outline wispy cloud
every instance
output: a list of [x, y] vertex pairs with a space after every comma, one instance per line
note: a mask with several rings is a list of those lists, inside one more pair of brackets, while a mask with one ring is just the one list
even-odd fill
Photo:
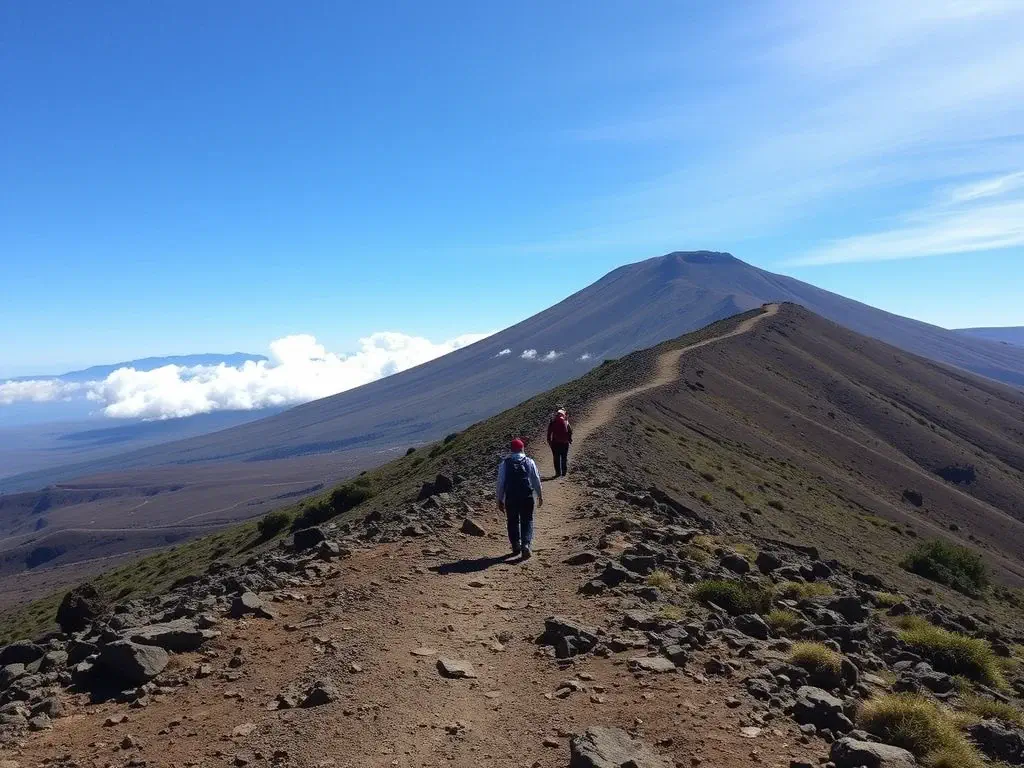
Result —
[[525, 360], [535, 360], [537, 357], [537, 349], [526, 349], [521, 353], [520, 357]]
[[44, 402], [83, 396], [94, 402], [107, 417], [122, 418], [166, 419], [224, 410], [249, 410], [302, 403], [339, 393], [415, 366], [478, 341], [490, 334], [467, 334], [436, 343], [425, 338], [394, 332], [378, 332], [359, 340], [359, 351], [349, 355], [330, 353], [311, 335], [292, 335], [270, 342], [270, 360], [248, 363], [235, 367], [226, 365], [186, 367], [171, 365], [147, 371], [125, 368], [117, 369], [103, 380], [74, 384], [46, 379], [0, 383], [0, 404], [31, 401]]
[[[715, 88], [679, 91], [657, 103], [646, 102], [637, 112], [581, 127], [570, 137], [584, 145], [603, 143], [605, 152], [647, 152], [642, 145], [657, 145], [660, 169], [594, 201], [574, 217], [589, 224], [530, 245], [540, 251], [563, 251], [665, 245], [727, 245], [743, 239], [790, 234], [803, 220], [813, 220], [822, 240], [800, 263], [830, 263], [881, 246], [894, 258], [1019, 245], [1012, 226], [1005, 229], [1010, 210], [962, 211], [936, 218], [934, 237], [915, 231], [891, 242], [853, 240], [881, 235], [879, 223], [847, 215], [848, 202], [864, 195], [899, 199], [904, 208], [925, 207], [947, 189], [952, 204], [983, 200], [1024, 187], [1019, 171], [1024, 165], [1024, 46], [1020, 46], [1024, 4], [1005, 0], [935, 0], [894, 4], [878, 0], [832, 5], [809, 1], [764, 4], [706, 31], [707, 50], [741, 48], [744, 53], [716, 67]], [[665, 84], [679, 77], [666, 63]], [[984, 182], [963, 184], [960, 179], [986, 177]], [[975, 237], [956, 226], [981, 229]]]
[[1024, 246], [1024, 173], [1017, 172], [960, 185], [950, 190], [947, 197], [930, 206], [905, 214], [896, 225], [881, 231], [834, 240], [794, 259], [789, 263], [798, 266], [913, 259], [939, 255], [977, 252]]
[[581, 361], [587, 361], [591, 359], [592, 355], [589, 353], [584, 353], [578, 358], [580, 362]]
[[510, 348], [505, 348], [498, 352], [494, 357], [502, 357], [511, 355], [512, 351]]
[[551, 350], [541, 358], [544, 361], [550, 362], [555, 360], [561, 357], [561, 353], [554, 350]]

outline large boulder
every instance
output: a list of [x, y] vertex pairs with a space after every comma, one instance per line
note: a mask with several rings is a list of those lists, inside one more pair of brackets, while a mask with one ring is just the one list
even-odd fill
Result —
[[45, 651], [42, 647], [26, 640], [21, 640], [10, 644], [0, 649], [0, 667], [16, 664], [22, 664], [26, 665], [31, 664], [44, 656]]
[[91, 584], [85, 583], [67, 593], [62, 600], [57, 612], [56, 619], [58, 624], [64, 632], [69, 634], [85, 630], [92, 622], [106, 613], [107, 605], [96, 588]]
[[1024, 764], [1024, 730], [1008, 728], [998, 722], [989, 720], [970, 726], [968, 732], [971, 738], [985, 754], [995, 760], [1000, 760], [1017, 765]]
[[160, 647], [135, 643], [129, 640], [121, 640], [109, 644], [103, 647], [96, 661], [96, 665], [128, 683], [142, 685], [155, 677], [167, 666], [169, 659], [168, 653]]
[[851, 738], [842, 738], [833, 743], [831, 750], [830, 757], [836, 768], [913, 768], [918, 765], [913, 755], [905, 749], [888, 745], [858, 741]]
[[736, 617], [733, 621], [735, 628], [747, 636], [762, 640], [767, 640], [770, 635], [770, 629], [768, 625], [759, 615], [753, 614], [746, 614]]
[[843, 595], [835, 598], [828, 603], [828, 609], [837, 613], [850, 623], [858, 623], [867, 619], [870, 614], [870, 606], [865, 604], [859, 597], [852, 595]]
[[156, 646], [172, 652], [189, 652], [197, 650], [204, 642], [218, 636], [218, 632], [208, 629], [199, 629], [194, 622], [187, 619], [178, 619], [172, 621], [135, 628], [126, 633], [127, 638], [133, 642], [144, 645]]
[[310, 527], [295, 531], [293, 535], [293, 543], [296, 551], [304, 551], [315, 548], [328, 538], [322, 529], [318, 527]]
[[803, 686], [798, 689], [796, 702], [794, 707], [793, 716], [797, 723], [804, 725], [813, 725], [819, 729], [828, 729], [840, 733], [845, 733], [853, 730], [853, 724], [845, 713], [843, 701], [824, 690], [810, 686]]
[[649, 768], [674, 768], [673, 761], [654, 752], [650, 748], [621, 729], [596, 726], [587, 729], [583, 734], [573, 737], [570, 743], [570, 768]]

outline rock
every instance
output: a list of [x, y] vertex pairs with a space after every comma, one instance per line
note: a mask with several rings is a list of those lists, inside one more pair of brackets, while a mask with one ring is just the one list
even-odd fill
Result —
[[471, 663], [467, 661], [457, 660], [443, 657], [438, 660], [437, 665], [438, 671], [443, 677], [451, 679], [475, 679], [477, 675]]
[[231, 617], [236, 619], [251, 615], [261, 618], [273, 619], [274, 615], [266, 606], [264, 602], [255, 594], [251, 592], [246, 592], [234, 598], [229, 613]]
[[44, 699], [31, 708], [32, 715], [44, 715], [52, 719], [61, 717], [64, 713], [64, 708], [60, 699], [54, 696], [51, 696]]
[[339, 697], [339, 693], [336, 687], [328, 681], [317, 681], [305, 694], [300, 706], [306, 708], [322, 706], [337, 700]]
[[315, 526], [298, 530], [293, 535], [293, 541], [295, 550], [300, 552], [308, 550], [318, 546], [323, 542], [327, 540], [327, 536], [321, 528]]
[[412, 650], [411, 653], [412, 655], [422, 657], [426, 657], [436, 655], [437, 651], [435, 649], [427, 647], [419, 647]]
[[563, 561], [566, 565], [576, 566], [589, 564], [595, 562], [599, 559], [599, 555], [596, 551], [590, 550], [585, 550], [571, 555]]
[[833, 743], [831, 750], [830, 757], [836, 768], [912, 768], [918, 764], [912, 754], [906, 750], [898, 747], [855, 740], [851, 738], [842, 738]]
[[471, 536], [478, 537], [486, 536], [486, 530], [470, 518], [466, 517], [463, 521], [460, 530], [464, 534]]
[[627, 582], [636, 583], [644, 580], [641, 576], [629, 570], [617, 562], [609, 562], [598, 578], [602, 582], [610, 587], [615, 587]]
[[676, 670], [675, 664], [667, 658], [661, 657], [634, 657], [628, 660], [630, 668], [634, 671], [658, 673], [668, 673]]
[[141, 685], [156, 677], [166, 666], [169, 660], [167, 652], [159, 647], [134, 643], [128, 640], [120, 640], [103, 647], [96, 661], [97, 665], [128, 683]]
[[771, 573], [784, 565], [783, 561], [776, 555], [770, 552], [764, 551], [760, 551], [755, 560], [755, 564], [760, 571], [765, 574]]
[[1024, 763], [1024, 730], [1008, 728], [995, 721], [988, 720], [971, 726], [967, 729], [971, 738], [985, 754], [995, 760], [1001, 760], [1013, 764], [1019, 764]]
[[542, 636], [538, 639], [539, 644], [554, 646], [558, 658], [568, 658], [583, 653], [587, 653], [595, 648], [599, 640], [595, 631], [584, 626], [573, 620], [557, 616], [550, 616], [545, 621], [545, 630]]
[[828, 603], [827, 608], [839, 614], [850, 623], [858, 623], [867, 619], [870, 615], [870, 608], [861, 601], [859, 597], [847, 595], [834, 598]]
[[22, 663], [13, 663], [0, 668], [0, 691], [6, 690], [12, 683], [26, 674], [26, 666]]
[[321, 542], [317, 550], [317, 556], [322, 560], [327, 561], [352, 554], [350, 550], [340, 545], [337, 541], [326, 540]]
[[802, 725], [807, 724], [814, 725], [818, 730], [827, 729], [840, 733], [847, 733], [853, 729], [853, 724], [845, 714], [842, 700], [821, 689], [809, 686], [801, 686], [797, 692], [797, 698], [793, 712], [793, 716], [797, 723]]
[[27, 640], [21, 640], [10, 644], [0, 649], [0, 667], [5, 667], [9, 665], [18, 664], [28, 665], [42, 658], [45, 652], [43, 648]]
[[97, 619], [103, 616], [107, 611], [107, 605], [96, 588], [93, 584], [85, 583], [67, 593], [62, 600], [58, 609], [56, 616], [57, 623], [67, 635], [87, 629]]
[[648, 747], [621, 729], [596, 726], [587, 729], [583, 734], [573, 737], [570, 743], [570, 768], [674, 768], [673, 761], [655, 753]]
[[737, 553], [733, 552], [725, 552], [720, 559], [720, 565], [728, 570], [741, 575], [750, 572], [751, 568], [750, 564], [747, 560]]
[[50, 718], [44, 714], [40, 714], [30, 718], [28, 722], [29, 729], [32, 731], [40, 731], [53, 729], [52, 723]]
[[733, 621], [735, 628], [747, 636], [762, 640], [767, 640], [770, 635], [770, 629], [766, 622], [758, 615], [754, 614], [747, 614], [736, 617]]
[[194, 622], [187, 619], [178, 619], [166, 623], [150, 625], [130, 630], [126, 638], [138, 644], [157, 646], [169, 651], [178, 653], [195, 651], [205, 642], [218, 636], [218, 632], [207, 629], [199, 629]]

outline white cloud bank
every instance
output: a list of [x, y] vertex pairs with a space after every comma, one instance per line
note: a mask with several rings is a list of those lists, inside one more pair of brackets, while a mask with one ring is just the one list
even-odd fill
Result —
[[512, 351], [510, 348], [505, 348], [498, 352], [494, 357], [502, 357], [506, 356], [511, 355]]
[[271, 342], [269, 361], [250, 361], [236, 367], [226, 365], [186, 367], [171, 365], [149, 371], [120, 368], [101, 381], [73, 384], [50, 380], [36, 380], [0, 383], [0, 404], [64, 400], [81, 393], [99, 405], [103, 414], [115, 418], [167, 419], [225, 410], [249, 410], [302, 403], [335, 394], [413, 367], [478, 341], [490, 334], [468, 334], [437, 343], [425, 338], [393, 332], [379, 332], [359, 340], [359, 351], [347, 356], [329, 352], [312, 335], [292, 335]]
[[535, 360], [537, 357], [537, 349], [525, 349], [521, 354], [521, 358], [525, 360]]
[[522, 360], [546, 362], [552, 362], [561, 357], [563, 353], [552, 350], [543, 355], [539, 354], [537, 350], [532, 348], [523, 350], [520, 356]]

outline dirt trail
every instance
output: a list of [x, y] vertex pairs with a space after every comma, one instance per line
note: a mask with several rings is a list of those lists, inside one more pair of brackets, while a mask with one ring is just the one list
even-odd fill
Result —
[[[153, 700], [146, 709], [129, 710], [129, 721], [104, 729], [104, 719], [124, 706], [100, 705], [56, 722], [54, 732], [32, 736], [19, 760], [24, 767], [69, 752], [83, 765], [125, 765], [134, 757], [151, 766], [275, 765], [302, 767], [531, 766], [545, 768], [568, 765], [567, 735], [591, 725], [614, 725], [637, 731], [683, 765], [785, 767], [794, 756], [813, 759], [788, 724], [769, 729], [756, 739], [743, 738], [738, 730], [749, 709], [729, 707], [730, 686], [709, 682], [695, 672], [637, 678], [620, 658], [578, 657], [571, 662], [556, 662], [534, 643], [548, 615], [559, 614], [606, 626], [617, 599], [582, 597], [577, 591], [588, 571], [564, 564], [566, 556], [593, 540], [598, 523], [583, 513], [590, 491], [572, 482], [571, 478], [545, 482], [545, 505], [538, 511], [535, 556], [529, 561], [508, 560], [504, 523], [490, 501], [477, 500], [475, 518], [490, 532], [485, 538], [448, 532], [434, 541], [419, 539], [367, 548], [344, 561], [335, 577], [295, 601], [277, 604], [277, 621], [226, 622], [218, 656], [208, 660], [221, 670], [235, 651], [244, 660], [241, 679], [230, 681], [218, 674]], [[681, 355], [718, 338], [662, 355], [656, 377], [639, 388], [603, 399], [576, 428], [577, 450], [593, 431], [607, 422], [626, 398], [677, 379]], [[329, 679], [341, 692], [341, 700], [325, 707], [274, 711], [266, 707], [279, 693], [318, 679]], [[478, 678], [447, 681], [435, 669], [441, 656], [472, 662]], [[587, 688], [560, 699], [554, 692], [570, 679], [583, 679]], [[743, 334], [776, 310], [772, 306], [728, 335]], [[128, 733], [138, 738], [142, 748], [122, 750], [118, 745]], [[204, 659], [182, 655], [175, 663], [188, 670]], [[543, 476], [552, 474], [551, 456], [537, 455]], [[284, 625], [305, 621], [315, 625], [289, 633]]]

